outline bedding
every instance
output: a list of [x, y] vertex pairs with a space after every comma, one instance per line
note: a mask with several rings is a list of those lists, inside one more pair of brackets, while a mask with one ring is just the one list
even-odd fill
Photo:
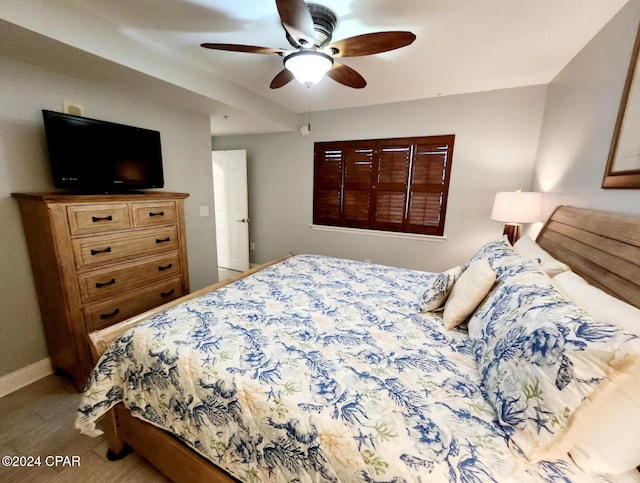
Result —
[[[610, 415], [606, 420], [598, 420], [597, 415], [580, 435], [579, 442], [570, 452], [572, 459], [583, 469], [591, 471], [602, 471], [615, 474], [634, 468], [640, 464], [640, 437], [637, 432], [628, 431], [629, 421], [640, 421], [640, 367], [636, 367], [635, 372], [630, 374], [628, 378], [617, 385], [610, 398], [599, 405], [593, 412]], [[604, 292], [573, 272], [562, 272], [551, 279], [555, 288], [597, 320], [609, 323], [640, 336], [640, 310]]]
[[640, 309], [633, 306], [610, 295], [598, 288], [590, 284], [586, 280], [576, 273], [570, 271], [558, 274], [552, 278], [552, 283], [556, 289], [591, 315], [596, 320], [609, 323], [630, 332], [640, 335]]
[[583, 310], [561, 295], [532, 261], [526, 261], [508, 266], [492, 293], [468, 321], [469, 336], [475, 341], [474, 350], [488, 399], [499, 412], [500, 425], [509, 433], [511, 438], [530, 459], [537, 460], [565, 455], [576, 443], [576, 434], [582, 426], [591, 424], [601, 415], [590, 410], [590, 406], [599, 404], [599, 400], [606, 400], [619, 391], [612, 390], [640, 368], [640, 338], [609, 324], [596, 322]]
[[514, 250], [524, 258], [537, 259], [539, 262], [542, 269], [549, 277], [553, 277], [556, 275], [570, 270], [569, 266], [553, 257], [533, 240], [527, 235], [525, 235], [518, 239], [513, 246]]
[[[513, 434], [489, 403], [476, 358], [475, 344], [464, 327], [445, 330], [440, 313], [420, 312], [421, 296], [438, 274], [386, 267], [313, 255], [297, 256], [215, 291], [167, 310], [125, 333], [101, 356], [82, 399], [76, 424], [84, 433], [96, 435], [95, 421], [111, 407], [121, 401], [137, 417], [166, 430], [241, 481], [459, 481], [463, 482], [508, 481], [615, 481], [615, 477], [585, 474], [567, 458], [530, 463], [509, 437]], [[508, 277], [509, 268], [523, 260], [500, 244], [481, 249], [475, 258], [487, 258], [499, 279]]]

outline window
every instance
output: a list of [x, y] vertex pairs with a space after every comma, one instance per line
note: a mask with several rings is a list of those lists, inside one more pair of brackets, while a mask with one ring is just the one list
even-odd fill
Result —
[[443, 236], [454, 139], [454, 134], [446, 136], [417, 137], [377, 140], [328, 142], [314, 143], [314, 185], [313, 224]]

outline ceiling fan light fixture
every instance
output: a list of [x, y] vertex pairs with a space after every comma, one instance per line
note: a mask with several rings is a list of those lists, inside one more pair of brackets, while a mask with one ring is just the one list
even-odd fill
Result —
[[284, 67], [289, 70], [300, 83], [308, 86], [317, 84], [333, 66], [333, 58], [325, 53], [313, 50], [302, 50], [291, 54], [284, 58]]

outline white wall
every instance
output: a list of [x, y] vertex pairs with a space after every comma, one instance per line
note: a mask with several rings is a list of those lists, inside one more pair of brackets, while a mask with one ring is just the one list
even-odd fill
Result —
[[634, 0], [626, 5], [558, 75], [549, 85], [548, 95], [532, 187], [547, 193], [543, 198], [547, 215], [556, 205], [563, 204], [636, 215], [640, 215], [640, 190], [601, 189], [601, 185], [633, 45], [640, 18], [640, 1]]
[[191, 193], [186, 202], [186, 221], [191, 289], [195, 290], [217, 280], [214, 222], [212, 218], [199, 218], [198, 207], [207, 204], [213, 214], [209, 121], [207, 117], [172, 108], [133, 93], [127, 93], [94, 83], [80, 80], [5, 57], [0, 57], [0, 174], [0, 219], [2, 223], [0, 240], [0, 377], [48, 357], [29, 260], [17, 204], [9, 195], [13, 192], [52, 191], [41, 110], [62, 110], [62, 100], [68, 100], [84, 106], [85, 116], [160, 130], [164, 161], [165, 190]]
[[[257, 248], [252, 254], [253, 263], [264, 262], [290, 251], [297, 253], [309, 252], [356, 259], [369, 259], [377, 263], [439, 271], [463, 262], [485, 241], [502, 233], [503, 225], [489, 219], [494, 196], [497, 191], [529, 188], [540, 129], [546, 92], [546, 86], [528, 87], [334, 111], [314, 112], [311, 119], [312, 133], [306, 137], [293, 133], [220, 137], [213, 139], [213, 149], [247, 149], [249, 176], [250, 208], [250, 236]], [[436, 135], [456, 134], [444, 242], [316, 231], [309, 227], [312, 221], [313, 142], [320, 141]], [[307, 120], [303, 114], [301, 124]]]

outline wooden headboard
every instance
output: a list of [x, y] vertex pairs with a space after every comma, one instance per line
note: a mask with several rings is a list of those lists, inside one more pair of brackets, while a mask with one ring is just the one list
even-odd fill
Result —
[[556, 258], [569, 265], [571, 269], [589, 282], [614, 296], [640, 308], [640, 218], [566, 206], [559, 206], [552, 214], [537, 237], [538, 244]]

